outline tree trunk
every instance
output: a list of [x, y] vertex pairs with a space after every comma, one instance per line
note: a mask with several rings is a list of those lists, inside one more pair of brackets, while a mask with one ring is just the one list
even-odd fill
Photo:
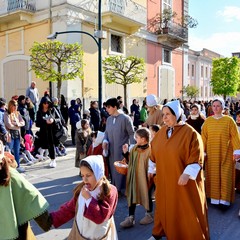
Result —
[[123, 85], [124, 89], [124, 105], [127, 109], [127, 85], [125, 85], [127, 84]]
[[60, 94], [61, 96], [61, 91], [62, 81], [60, 78], [57, 82], [57, 97], [60, 101], [61, 97]]

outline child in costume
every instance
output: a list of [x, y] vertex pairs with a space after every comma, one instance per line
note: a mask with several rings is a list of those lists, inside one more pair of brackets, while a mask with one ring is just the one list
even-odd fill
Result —
[[81, 160], [87, 156], [87, 152], [89, 148], [92, 143], [91, 134], [92, 131], [90, 127], [89, 121], [87, 119], [83, 119], [80, 121], [76, 123], [77, 130], [75, 136], [76, 148], [75, 163], [75, 167], [79, 168], [79, 164]]
[[68, 202], [61, 206], [59, 210], [51, 213], [54, 228], [56, 228], [69, 221], [70, 219], [75, 218], [68, 240], [77, 240], [86, 239], [91, 240], [95, 239], [114, 240], [118, 239], [113, 216], [117, 205], [118, 194], [115, 186], [111, 185], [104, 175], [104, 164], [102, 156], [97, 155], [95, 156], [89, 156], [81, 160], [80, 165], [80, 169], [82, 180], [83, 180], [75, 189], [73, 198]]
[[148, 193], [149, 192], [148, 171], [148, 163], [151, 152], [151, 149], [149, 144], [150, 140], [150, 132], [146, 127], [136, 130], [135, 135], [136, 144], [131, 150], [129, 154], [128, 149], [128, 144], [123, 145], [123, 150], [124, 156], [128, 165], [128, 169], [126, 187], [126, 191], [127, 199], [129, 210], [129, 216], [122, 222], [120, 224], [121, 227], [126, 228], [133, 227], [135, 223], [135, 213], [136, 205], [139, 204], [143, 205], [145, 207], [146, 211], [145, 217], [141, 219], [140, 224], [148, 224], [153, 222], [153, 216], [152, 212], [153, 208], [153, 204], [151, 198]]
[[103, 157], [105, 170], [105, 175], [108, 179], [109, 175], [108, 167], [107, 158], [103, 156], [103, 152], [102, 144], [104, 137], [104, 132], [98, 131], [93, 131], [90, 136], [91, 136], [92, 142], [92, 143], [89, 148], [87, 154], [87, 156], [94, 155], [102, 155]]
[[1, 215], [0, 222], [0, 239], [5, 240], [13, 239], [20, 240], [36, 240], [34, 235], [29, 224], [30, 219], [31, 221], [33, 218], [44, 231], [48, 231], [52, 225], [50, 216], [47, 211], [48, 203], [39, 191], [30, 183], [15, 169], [16, 165], [15, 160], [8, 159], [8, 154], [11, 158], [11, 154], [7, 153], [5, 156], [3, 145], [1, 141], [0, 142], [0, 211]]

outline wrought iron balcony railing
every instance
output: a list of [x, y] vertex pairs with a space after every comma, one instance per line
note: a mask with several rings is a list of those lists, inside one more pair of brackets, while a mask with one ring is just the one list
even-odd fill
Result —
[[33, 12], [37, 11], [36, 10], [36, 0], [0, 0], [0, 15], [3, 15], [12, 12], [16, 11], [21, 10]]
[[[146, 8], [132, 0], [104, 0], [106, 1], [102, 1], [102, 14], [110, 12], [113, 13], [117, 14], [126, 18], [140, 23], [144, 25], [146, 25], [146, 21], [147, 15]], [[74, 4], [74, 1], [69, 0], [69, 2], [86, 10], [91, 11], [96, 13], [98, 11], [98, 7], [97, 2], [99, 1], [87, 0], [82, 0], [78, 2], [80, 3]]]

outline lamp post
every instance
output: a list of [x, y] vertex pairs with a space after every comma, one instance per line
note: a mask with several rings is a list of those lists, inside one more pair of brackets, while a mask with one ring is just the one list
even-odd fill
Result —
[[98, 100], [99, 108], [103, 107], [102, 106], [102, 39], [105, 39], [106, 37], [106, 32], [104, 31], [102, 31], [102, 25], [101, 6], [101, 0], [99, 0], [98, 9], [98, 30], [95, 31], [93, 35], [85, 31], [66, 31], [56, 32], [52, 34], [51, 34], [46, 38], [52, 40], [57, 38], [57, 35], [64, 34], [73, 33], [77, 33], [84, 34], [89, 36], [94, 40], [97, 45], [98, 49]]

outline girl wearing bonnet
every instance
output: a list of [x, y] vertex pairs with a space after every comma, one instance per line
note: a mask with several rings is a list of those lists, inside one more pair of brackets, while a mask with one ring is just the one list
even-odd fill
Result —
[[102, 156], [98, 155], [92, 155], [94, 156], [89, 156], [81, 160], [80, 165], [80, 170], [82, 181], [75, 189], [73, 198], [69, 201], [61, 206], [59, 210], [51, 213], [54, 228], [56, 228], [67, 222], [75, 217], [73, 226], [67, 240], [79, 240], [86, 239], [90, 240], [93, 239], [116, 240], [118, 239], [113, 216], [117, 205], [118, 194], [116, 187], [110, 184], [104, 174], [104, 164]]

